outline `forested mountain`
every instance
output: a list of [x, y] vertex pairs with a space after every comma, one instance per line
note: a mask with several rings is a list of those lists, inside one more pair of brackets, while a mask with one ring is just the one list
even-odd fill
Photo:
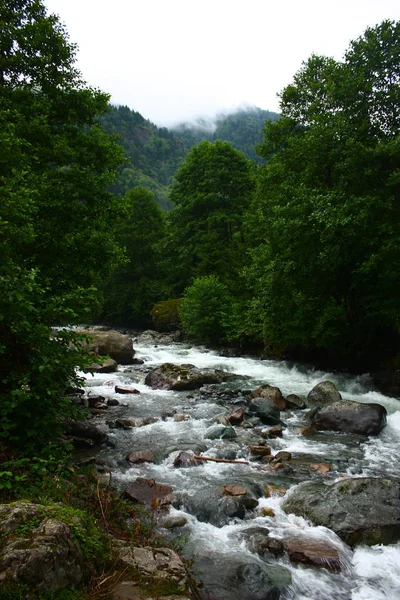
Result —
[[182, 123], [171, 130], [184, 141], [186, 145], [190, 148], [197, 144], [203, 140], [214, 141], [219, 140], [228, 142], [235, 148], [243, 152], [247, 158], [260, 162], [264, 162], [262, 158], [256, 152], [255, 147], [262, 142], [263, 136], [262, 132], [266, 121], [276, 122], [281, 116], [277, 113], [255, 107], [246, 107], [229, 114], [221, 114], [213, 121], [198, 120], [196, 123]]
[[262, 141], [262, 131], [266, 121], [277, 121], [279, 114], [253, 107], [239, 110], [231, 114], [218, 116], [213, 122], [200, 119], [193, 123], [183, 123], [172, 129], [160, 128], [146, 119], [139, 113], [125, 106], [110, 106], [110, 110], [98, 118], [102, 127], [107, 133], [117, 135], [124, 149], [127, 160], [120, 170], [120, 174], [112, 189], [117, 195], [124, 195], [136, 186], [143, 186], [153, 192], [158, 203], [163, 208], [171, 208], [171, 203], [168, 199], [169, 187], [172, 182], [173, 176], [189, 151], [200, 142], [204, 140], [211, 141], [220, 140], [229, 142], [233, 147], [243, 152], [247, 158], [264, 162], [256, 153], [255, 146]]
[[138, 186], [143, 186], [153, 192], [159, 205], [163, 208], [168, 208], [172, 206], [168, 199], [168, 187], [177, 168], [187, 152], [184, 143], [166, 128], [159, 128], [137, 112], [125, 106], [110, 106], [109, 111], [99, 116], [99, 121], [104, 131], [117, 136], [125, 151], [126, 160], [112, 189], [118, 195], [124, 195], [130, 190]]

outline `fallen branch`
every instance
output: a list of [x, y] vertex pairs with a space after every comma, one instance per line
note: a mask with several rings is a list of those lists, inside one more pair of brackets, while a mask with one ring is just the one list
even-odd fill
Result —
[[244, 464], [248, 465], [250, 463], [247, 461], [241, 460], [221, 459], [216, 458], [212, 457], [195, 455], [194, 458], [198, 460], [210, 461], [215, 462], [225, 463]]

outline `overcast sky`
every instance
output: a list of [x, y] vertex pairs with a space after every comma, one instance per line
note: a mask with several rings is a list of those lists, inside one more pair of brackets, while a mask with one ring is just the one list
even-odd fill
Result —
[[50, 12], [57, 13], [69, 32], [71, 41], [78, 43], [78, 65], [88, 83], [109, 93], [112, 103], [127, 105], [158, 125], [168, 125], [202, 116], [208, 117], [247, 104], [275, 111], [279, 110], [277, 92], [290, 83], [294, 74], [313, 52], [341, 59], [351, 39], [359, 37], [368, 26], [374, 26], [386, 18], [400, 20], [400, 0], [242, 0], [44, 0]]

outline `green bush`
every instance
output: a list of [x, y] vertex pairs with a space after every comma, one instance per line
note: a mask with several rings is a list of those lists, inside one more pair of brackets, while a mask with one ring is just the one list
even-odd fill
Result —
[[179, 312], [183, 329], [185, 332], [199, 341], [207, 343], [212, 343], [219, 342], [226, 338], [229, 326], [232, 303], [228, 289], [214, 274], [210, 276], [200, 277], [195, 279], [192, 285], [187, 288], [180, 304]]
[[180, 327], [179, 307], [181, 300], [179, 299], [169, 299], [171, 300], [161, 301], [154, 305], [151, 314], [153, 323], [157, 330], [166, 331], [171, 331]]

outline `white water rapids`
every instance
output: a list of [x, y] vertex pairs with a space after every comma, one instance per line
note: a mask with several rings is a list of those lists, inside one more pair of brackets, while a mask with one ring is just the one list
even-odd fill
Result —
[[[244, 437], [232, 440], [204, 440], [204, 433], [213, 423], [216, 416], [227, 413], [227, 409], [212, 398], [195, 392], [176, 392], [151, 389], [144, 384], [144, 373], [140, 369], [121, 367], [118, 373], [86, 375], [88, 390], [95, 395], [118, 399], [122, 405], [108, 410], [107, 419], [135, 417], [159, 417], [156, 422], [127, 430], [110, 429], [109, 436], [117, 447], [102, 451], [102, 457], [113, 469], [113, 478], [123, 484], [144, 477], [171, 484], [176, 490], [195, 495], [206, 494], [229, 483], [263, 486], [269, 476], [264, 470], [260, 476], [259, 463], [247, 465], [208, 462], [200, 467], [173, 468], [171, 456], [165, 453], [160, 461], [129, 466], [125, 459], [130, 451], [149, 448], [157, 452], [179, 444], [206, 445], [205, 455], [217, 456], [223, 447], [233, 452], [236, 458], [249, 459], [246, 436], [254, 435], [251, 430], [242, 432]], [[304, 411], [281, 412], [281, 418], [287, 425], [282, 438], [267, 440], [274, 454], [281, 450], [288, 450], [297, 458], [314, 456], [314, 463], [330, 462], [337, 476], [397, 476], [400, 472], [400, 401], [373, 391], [368, 376], [355, 377], [318, 371], [284, 362], [246, 358], [225, 358], [205, 349], [178, 345], [141, 346], [134, 343], [137, 358], [142, 358], [147, 369], [166, 362], [189, 363], [201, 368], [221, 369], [248, 377], [229, 386], [239, 390], [251, 390], [263, 383], [279, 387], [284, 396], [293, 393], [304, 398], [317, 383], [329, 379], [336, 384], [343, 398], [368, 403], [378, 403], [386, 407], [388, 413], [387, 426], [380, 435], [358, 443], [342, 435], [306, 437], [298, 435], [299, 426], [303, 425]], [[235, 519], [219, 528], [183, 510], [171, 509], [171, 515], [184, 515], [188, 522], [181, 533], [189, 538], [186, 545], [188, 553], [209, 557], [223, 570], [225, 561], [240, 558], [263, 562], [258, 556], [251, 553], [240, 534], [250, 527], [266, 527], [274, 538], [283, 539], [289, 534], [307, 534], [315, 539], [324, 540], [339, 550], [342, 568], [340, 573], [292, 564], [285, 556], [274, 559], [276, 566], [290, 570], [292, 583], [282, 592], [281, 599], [300, 600], [398, 600], [400, 596], [400, 545], [349, 548], [331, 531], [323, 527], [316, 527], [304, 518], [285, 514], [281, 508], [282, 497], [265, 498], [260, 493], [259, 504], [252, 518]], [[142, 394], [122, 396], [114, 393], [116, 384], [133, 385]], [[260, 516], [261, 507], [271, 507], [276, 514], [272, 517]], [[174, 421], [173, 412], [189, 415], [187, 421]], [[215, 600], [226, 597], [214, 595]]]

